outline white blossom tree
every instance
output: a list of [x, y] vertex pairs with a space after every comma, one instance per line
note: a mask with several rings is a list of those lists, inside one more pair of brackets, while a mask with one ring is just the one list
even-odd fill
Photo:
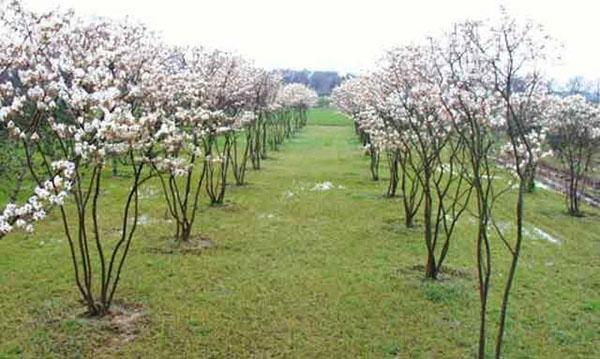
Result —
[[[5, 28], [11, 33], [3, 37], [4, 47], [11, 49], [13, 61], [6, 66], [3, 88], [13, 87], [12, 93], [3, 99], [2, 120], [21, 141], [30, 173], [37, 184], [36, 195], [40, 202], [48, 200], [59, 207], [64, 229], [69, 245], [76, 283], [90, 315], [103, 315], [108, 312], [117, 288], [136, 228], [138, 213], [138, 189], [148, 179], [142, 174], [158, 115], [146, 102], [152, 96], [146, 96], [153, 87], [144, 85], [153, 83], [159, 51], [155, 45], [158, 40], [141, 25], [100, 19], [84, 20], [69, 13], [53, 12], [39, 15], [22, 9], [17, 3], [11, 3], [5, 12]], [[124, 202], [122, 227], [119, 234], [108, 242], [101, 238], [107, 233], [102, 230], [101, 215], [102, 176], [108, 160], [114, 156], [126, 157], [132, 172], [129, 194]], [[75, 212], [66, 209], [70, 204], [65, 201], [68, 190]]]
[[582, 214], [579, 204], [584, 179], [590, 169], [593, 157], [600, 152], [600, 110], [597, 105], [590, 103], [583, 96], [575, 95], [562, 98], [554, 98], [550, 107], [549, 142], [553, 151], [561, 162], [562, 168], [567, 175], [565, 183], [565, 191], [566, 205], [568, 213], [574, 216], [578, 216]]

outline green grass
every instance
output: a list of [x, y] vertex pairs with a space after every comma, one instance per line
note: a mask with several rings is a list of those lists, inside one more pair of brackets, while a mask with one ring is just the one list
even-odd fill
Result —
[[[478, 303], [474, 265], [474, 223], [466, 217], [461, 221], [446, 264], [458, 274], [436, 283], [424, 281], [416, 266], [423, 265], [425, 256], [420, 227], [410, 231], [402, 227], [401, 201], [382, 198], [387, 183], [369, 181], [368, 158], [363, 155], [351, 122], [341, 115], [322, 109], [312, 111], [308, 127], [263, 163], [264, 170], [248, 172], [249, 185], [229, 188], [224, 207], [204, 207], [195, 232], [211, 238], [217, 245], [201, 254], [162, 254], [151, 249], [165, 245], [164, 238], [172, 233], [171, 224], [164, 221], [164, 205], [157, 182], [143, 190], [142, 213], [148, 222], [140, 226], [117, 297], [123, 302], [141, 304], [148, 316], [135, 341], [116, 345], [110, 340], [115, 336], [105, 324], [77, 317], [83, 309], [77, 301], [66, 245], [56, 213], [31, 236], [15, 234], [0, 242], [0, 358], [9, 357], [274, 357], [472, 357], [476, 354]], [[505, 354], [507, 358], [598, 357], [600, 318], [600, 213], [587, 208], [589, 215], [581, 219], [566, 216], [561, 195], [541, 190], [527, 197], [527, 225], [540, 228], [563, 241], [558, 245], [529, 235], [525, 243], [510, 305]], [[110, 229], [118, 226], [119, 200], [127, 189], [126, 179], [107, 179], [102, 219], [106, 236], [115, 235]], [[490, 316], [498, 317], [499, 281], [505, 278], [509, 258], [496, 259]], [[499, 212], [501, 217], [509, 217], [513, 206], [508, 196]], [[312, 191], [316, 183], [331, 181], [336, 188], [326, 191]], [[495, 238], [494, 249], [499, 254], [501, 244]]]
[[313, 126], [352, 126], [352, 124], [346, 116], [340, 113], [328, 108], [316, 108], [311, 110], [310, 115], [310, 125]]

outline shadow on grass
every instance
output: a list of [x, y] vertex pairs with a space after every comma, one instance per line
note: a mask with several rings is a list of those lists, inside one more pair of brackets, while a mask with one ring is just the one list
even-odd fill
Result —
[[[161, 237], [156, 241], [158, 246], [149, 247], [145, 249], [148, 253], [165, 254], [184, 254], [199, 255], [209, 250], [214, 250], [217, 246], [216, 242], [206, 236], [200, 235], [191, 237], [188, 241], [177, 241], [171, 236], [165, 236]], [[223, 246], [218, 248], [224, 248]]]

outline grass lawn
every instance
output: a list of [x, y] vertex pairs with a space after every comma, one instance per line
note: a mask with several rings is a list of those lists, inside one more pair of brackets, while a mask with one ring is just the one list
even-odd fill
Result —
[[[140, 306], [146, 314], [133, 340], [123, 340], [104, 322], [81, 318], [67, 246], [56, 211], [40, 225], [34, 235], [13, 234], [0, 242], [0, 357], [133, 357], [152, 358], [175, 357], [376, 357], [474, 357], [477, 349], [479, 303], [476, 289], [474, 221], [465, 216], [461, 221], [446, 264], [456, 274], [434, 283], [423, 280], [423, 273], [414, 267], [425, 263], [425, 249], [419, 226], [411, 231], [403, 228], [401, 200], [384, 198], [386, 179], [376, 182], [369, 180], [368, 157], [364, 156], [350, 120], [331, 111], [320, 109], [311, 112], [308, 126], [278, 152], [271, 152], [261, 171], [248, 171], [249, 185], [228, 188], [225, 206], [209, 207], [206, 200], [195, 230], [216, 244], [199, 254], [166, 253], [154, 249], [164, 247], [173, 229], [164, 216], [165, 206], [157, 181], [142, 190], [141, 223], [116, 297], [125, 304]], [[527, 235], [510, 305], [504, 355], [508, 358], [600, 357], [600, 213], [585, 206], [588, 216], [574, 219], [565, 214], [562, 195], [541, 189], [527, 198]], [[116, 234], [110, 229], [118, 226], [120, 208], [116, 205], [127, 190], [126, 179], [106, 179], [102, 216], [106, 238]], [[495, 261], [490, 316], [497, 318], [500, 286], [508, 268], [508, 257]], [[499, 211], [500, 219], [508, 221], [513, 207], [508, 194]], [[315, 185], [329, 181], [334, 187], [320, 192]], [[553, 243], [539, 233], [546, 233], [561, 242]], [[500, 251], [502, 244], [495, 238], [495, 250]], [[496, 334], [490, 325], [490, 340]]]

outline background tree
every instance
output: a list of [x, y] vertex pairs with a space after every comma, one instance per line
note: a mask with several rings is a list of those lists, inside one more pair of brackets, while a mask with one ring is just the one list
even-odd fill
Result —
[[555, 154], [561, 162], [563, 170], [567, 175], [565, 186], [566, 207], [569, 214], [573, 216], [583, 215], [580, 208], [580, 198], [584, 180], [590, 168], [594, 156], [598, 154], [600, 150], [600, 111], [597, 105], [590, 103], [580, 94], [563, 98], [554, 98], [551, 108], [551, 122], [549, 127], [550, 135], [550, 144]]

